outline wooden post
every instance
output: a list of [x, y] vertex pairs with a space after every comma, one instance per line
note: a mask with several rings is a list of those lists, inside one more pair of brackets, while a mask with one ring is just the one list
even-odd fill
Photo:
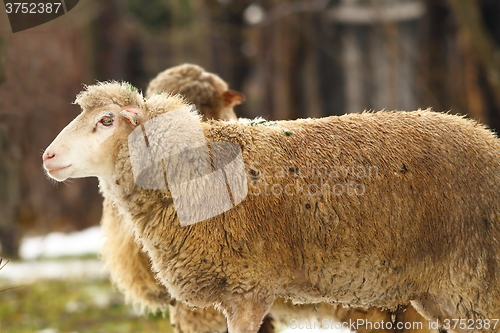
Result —
[[325, 16], [340, 26], [342, 33], [342, 63], [344, 70], [345, 112], [360, 112], [366, 109], [400, 109], [411, 110], [417, 107], [417, 93], [415, 73], [415, 68], [418, 45], [417, 21], [424, 13], [425, 7], [421, 0], [394, 0], [381, 2], [371, 1], [342, 0], [339, 4], [328, 11]]

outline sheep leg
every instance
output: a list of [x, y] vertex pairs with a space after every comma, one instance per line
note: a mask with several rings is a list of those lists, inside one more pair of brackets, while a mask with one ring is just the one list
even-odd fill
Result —
[[273, 318], [269, 315], [265, 316], [265, 317], [261, 326], [259, 329], [258, 333], [274, 333], [274, 331]]
[[223, 303], [221, 307], [227, 319], [228, 327], [228, 333], [257, 333], [262, 323], [264, 318], [269, 311], [274, 301], [274, 297], [270, 297], [255, 299], [257, 298], [247, 299], [244, 297], [235, 297]]
[[[397, 320], [403, 323], [412, 323], [412, 325], [417, 324], [412, 328], [406, 328], [401, 331], [403, 333], [437, 333], [438, 331], [430, 328], [429, 323], [413, 306], [409, 305], [404, 311], [401, 311], [397, 317]], [[421, 328], [417, 327], [420, 322], [422, 324]], [[447, 332], [441, 331], [445, 333]]]
[[164, 286], [158, 283], [152, 271], [151, 271], [149, 258], [136, 242], [135, 237], [132, 230], [125, 225], [125, 218], [114, 208], [109, 200], [105, 199], [103, 205], [103, 214], [101, 222], [103, 232], [107, 237], [101, 250], [101, 254], [104, 261], [110, 272], [111, 279], [116, 286], [125, 294], [127, 301], [138, 304], [153, 311], [160, 310], [164, 310], [172, 299]]
[[208, 307], [204, 309], [194, 309], [181, 302], [177, 301], [171, 304], [169, 308], [170, 312], [170, 319], [171, 323], [174, 328], [174, 333], [209, 333], [226, 332], [227, 329], [225, 317], [218, 311], [212, 307]]
[[[442, 296], [426, 295], [420, 299], [411, 301], [416, 310], [429, 320], [434, 321], [439, 320], [440, 325], [444, 325], [444, 328], [448, 328], [448, 333], [461, 333], [498, 332], [498, 328], [494, 325], [489, 325], [489, 327], [479, 327], [471, 324], [468, 320], [484, 319], [482, 322], [486, 323], [486, 320], [491, 323], [491, 319], [498, 318], [498, 311], [494, 304], [488, 300], [489, 303], [480, 298], [472, 301], [461, 296], [452, 294], [446, 297]], [[455, 322], [453, 322], [458, 319], [467, 320], [467, 324], [463, 327]], [[482, 312], [474, 312], [473, 305], [477, 309], [482, 310]], [[498, 298], [495, 295], [490, 299], [494, 300]], [[471, 292], [473, 295], [479, 293]]]
[[[449, 316], [443, 312], [437, 301], [433, 296], [427, 295], [426, 297], [418, 300], [411, 301], [412, 306], [426, 319], [434, 321], [438, 319], [441, 320], [448, 318], [449, 320]], [[458, 318], [458, 316], [455, 317]], [[453, 332], [455, 331], [450, 331]]]

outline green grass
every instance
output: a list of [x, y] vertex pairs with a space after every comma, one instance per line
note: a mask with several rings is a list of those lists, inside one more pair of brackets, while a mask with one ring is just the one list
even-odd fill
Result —
[[[168, 333], [172, 331], [168, 318], [161, 315], [140, 315], [124, 302], [123, 296], [112, 287], [108, 281], [99, 280], [69, 281], [40, 280], [34, 283], [20, 286], [14, 289], [6, 290], [0, 293], [0, 333], [98, 333], [129, 333], [136, 332], [153, 333]], [[17, 286], [11, 282], [0, 281], [0, 290], [6, 288]]]

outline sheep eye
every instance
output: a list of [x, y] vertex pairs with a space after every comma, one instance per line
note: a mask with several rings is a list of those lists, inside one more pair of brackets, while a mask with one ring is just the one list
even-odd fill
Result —
[[99, 122], [104, 126], [108, 127], [112, 125], [113, 124], [113, 120], [112, 118], [108, 116], [104, 116]]

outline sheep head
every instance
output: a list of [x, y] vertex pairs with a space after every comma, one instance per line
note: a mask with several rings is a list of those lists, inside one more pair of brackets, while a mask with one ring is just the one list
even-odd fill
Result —
[[[247, 193], [246, 175], [240, 146], [230, 142], [212, 142], [209, 149], [205, 136], [201, 116], [193, 105], [188, 105], [180, 95], [157, 94], [145, 101], [142, 95], [125, 84], [111, 82], [88, 87], [78, 95], [75, 102], [81, 106], [82, 112], [56, 138], [43, 154], [44, 167], [50, 177], [58, 181], [63, 181], [69, 178], [97, 176], [103, 187], [117, 191], [128, 191], [134, 189], [158, 190], [171, 198], [181, 225], [189, 225], [218, 215], [230, 209], [244, 199]], [[198, 210], [190, 209], [201, 205], [205, 208]], [[227, 188], [230, 185], [232, 200]]]
[[237, 118], [232, 108], [246, 100], [243, 94], [229, 89], [228, 84], [218, 76], [212, 73], [205, 71], [202, 67], [192, 64], [183, 64], [168, 69], [158, 74], [156, 78], [151, 81], [146, 92], [146, 97], [148, 98], [160, 92], [169, 92], [183, 95], [192, 103], [196, 105], [204, 116], [204, 119], [223, 119], [228, 120]]
[[134, 87], [127, 83], [111, 82], [103, 82], [88, 87], [76, 96], [75, 103], [81, 107], [82, 111], [71, 123], [66, 126], [45, 151], [43, 155], [43, 164], [48, 176], [58, 181], [63, 181], [69, 178], [79, 178], [92, 176], [103, 177], [111, 172], [116, 152], [122, 145], [126, 144], [128, 135], [138, 126], [149, 118], [155, 116], [159, 113], [177, 108], [186, 106], [181, 97], [171, 96], [162, 96], [162, 104], [152, 101], [151, 108], [147, 106], [142, 94]]

